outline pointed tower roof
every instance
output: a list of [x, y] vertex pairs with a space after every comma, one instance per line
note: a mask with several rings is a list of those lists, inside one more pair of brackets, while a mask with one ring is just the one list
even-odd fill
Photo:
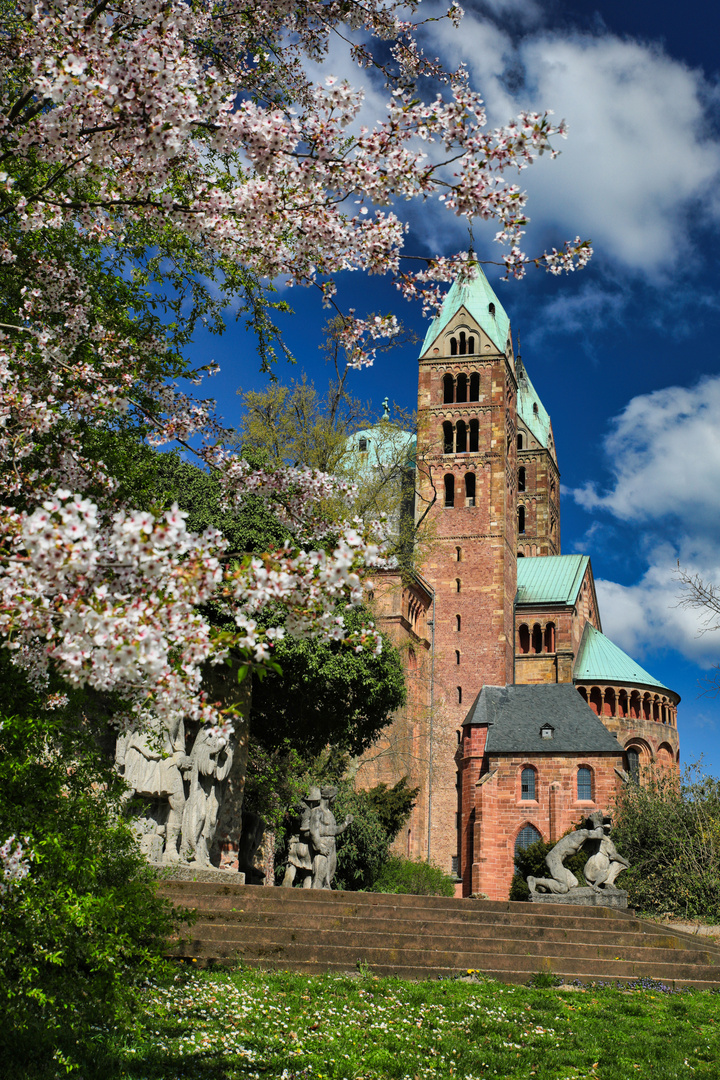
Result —
[[454, 282], [443, 302], [442, 308], [429, 327], [421, 351], [421, 355], [427, 351], [442, 330], [463, 306], [502, 353], [506, 349], [510, 326], [510, 320], [489, 283], [481, 267], [476, 264], [471, 276], [461, 283], [458, 279]]
[[556, 461], [556, 454], [550, 417], [534, 387], [519, 356], [517, 356], [515, 362], [518, 381], [517, 407], [519, 416], [541, 446], [549, 451]]
[[588, 622], [585, 626], [573, 672], [573, 680], [630, 683], [668, 690], [665, 686], [652, 676], [628, 655]]

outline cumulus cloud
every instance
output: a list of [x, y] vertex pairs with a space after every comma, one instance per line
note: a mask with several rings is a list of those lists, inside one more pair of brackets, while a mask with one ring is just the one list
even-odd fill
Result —
[[692, 388], [673, 386], [635, 397], [612, 422], [603, 446], [612, 474], [611, 487], [603, 493], [591, 483], [573, 492], [576, 501], [588, 510], [606, 509], [622, 520], [645, 521], [670, 516], [692, 524], [695, 535], [720, 527], [720, 503], [717, 486], [720, 469], [720, 376], [705, 378]]
[[511, 39], [496, 23], [468, 14], [457, 33], [441, 22], [432, 31], [446, 56], [467, 63], [473, 83], [485, 95], [492, 124], [504, 123], [520, 109], [551, 110], [568, 121], [571, 136], [559, 145], [563, 155], [556, 161], [542, 160], [521, 174], [521, 182], [530, 194], [529, 210], [535, 232], [556, 231], [561, 239], [579, 234], [591, 238], [597, 250], [627, 270], [661, 273], [689, 253], [689, 215], [702, 204], [704, 224], [718, 221], [719, 210], [714, 191], [720, 171], [720, 145], [714, 128], [714, 91], [702, 72], [669, 56], [659, 44], [623, 39], [608, 33], [585, 34], [532, 31]]
[[671, 387], [635, 397], [612, 423], [603, 448], [612, 479], [605, 491], [590, 484], [571, 492], [576, 501], [591, 513], [608, 512], [623, 527], [642, 532], [646, 570], [638, 582], [628, 585], [602, 579], [597, 582], [605, 633], [629, 653], [640, 656], [649, 649], [672, 648], [706, 668], [720, 658], [720, 632], [703, 634], [704, 611], [680, 606], [682, 591], [677, 574], [678, 563], [687, 574], [698, 574], [706, 581], [720, 584], [720, 553], [716, 544], [720, 518], [717, 481], [720, 471], [720, 377], [710, 377], [691, 387]]

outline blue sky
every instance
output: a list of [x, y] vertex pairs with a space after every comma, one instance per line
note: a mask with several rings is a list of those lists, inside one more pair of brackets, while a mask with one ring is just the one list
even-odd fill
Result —
[[[720, 259], [720, 90], [717, 42], [720, 35], [719, 9], [698, 0], [677, 3], [489, 0], [467, 4], [461, 31], [431, 23], [425, 46], [451, 64], [463, 59], [488, 106], [491, 124], [505, 122], [521, 108], [549, 108], [569, 122], [569, 135], [556, 162], [545, 158], [522, 174], [531, 220], [525, 247], [531, 254], [578, 235], [592, 239], [596, 254], [587, 270], [560, 279], [535, 271], [522, 282], [500, 282], [492, 265], [485, 268], [520, 338], [523, 361], [552, 418], [562, 476], [562, 550], [590, 554], [598, 587], [604, 632], [680, 695], [681, 752], [686, 763], [702, 754], [715, 773], [720, 772], [720, 699], [703, 693], [699, 684], [720, 658], [720, 632], [698, 635], [701, 614], [677, 608], [676, 562], [720, 584]], [[223, 372], [207, 384], [228, 424], [238, 419], [236, 390], [262, 386], [252, 337], [232, 323], [222, 339], [199, 336], [192, 352], [196, 361], [218, 360]], [[310, 289], [280, 292], [295, 310], [282, 321], [298, 367], [277, 366], [283, 381], [304, 371], [321, 387], [330, 375], [318, 350], [326, 314]], [[378, 360], [374, 367], [353, 375], [353, 391], [380, 409], [383, 397], [413, 409], [417, 390], [417, 347], [407, 347]], [[418, 309], [402, 300], [383, 279], [347, 273], [340, 282], [340, 302], [362, 312], [393, 311], [422, 338], [427, 327]], [[467, 246], [467, 229], [437, 204], [412, 207], [407, 252], [448, 254]], [[341, 50], [331, 51], [324, 70], [366, 85], [369, 110], [383, 99], [370, 74], [352, 72]], [[475, 246], [480, 259], [495, 259], [492, 228], [475, 227]], [[434, 0], [423, 0], [422, 15], [435, 12]]]

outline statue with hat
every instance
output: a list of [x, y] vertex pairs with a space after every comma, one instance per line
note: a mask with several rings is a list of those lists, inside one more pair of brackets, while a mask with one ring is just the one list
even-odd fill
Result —
[[310, 830], [310, 820], [312, 812], [320, 805], [321, 793], [318, 787], [314, 786], [309, 789], [307, 796], [300, 802], [298, 807], [300, 818], [298, 832], [292, 835], [289, 842], [288, 863], [282, 883], [282, 887], [293, 887], [296, 877], [303, 888], [313, 888], [313, 853], [311, 849]]

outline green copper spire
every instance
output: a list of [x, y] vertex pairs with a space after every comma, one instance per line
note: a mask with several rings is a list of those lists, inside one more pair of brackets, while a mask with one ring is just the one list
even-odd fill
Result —
[[461, 284], [458, 279], [452, 285], [443, 303], [440, 313], [436, 316], [428, 330], [421, 351], [421, 355], [427, 351], [446, 325], [463, 306], [501, 352], [505, 352], [510, 328], [509, 318], [490, 285], [481, 267], [476, 264], [472, 276]]

